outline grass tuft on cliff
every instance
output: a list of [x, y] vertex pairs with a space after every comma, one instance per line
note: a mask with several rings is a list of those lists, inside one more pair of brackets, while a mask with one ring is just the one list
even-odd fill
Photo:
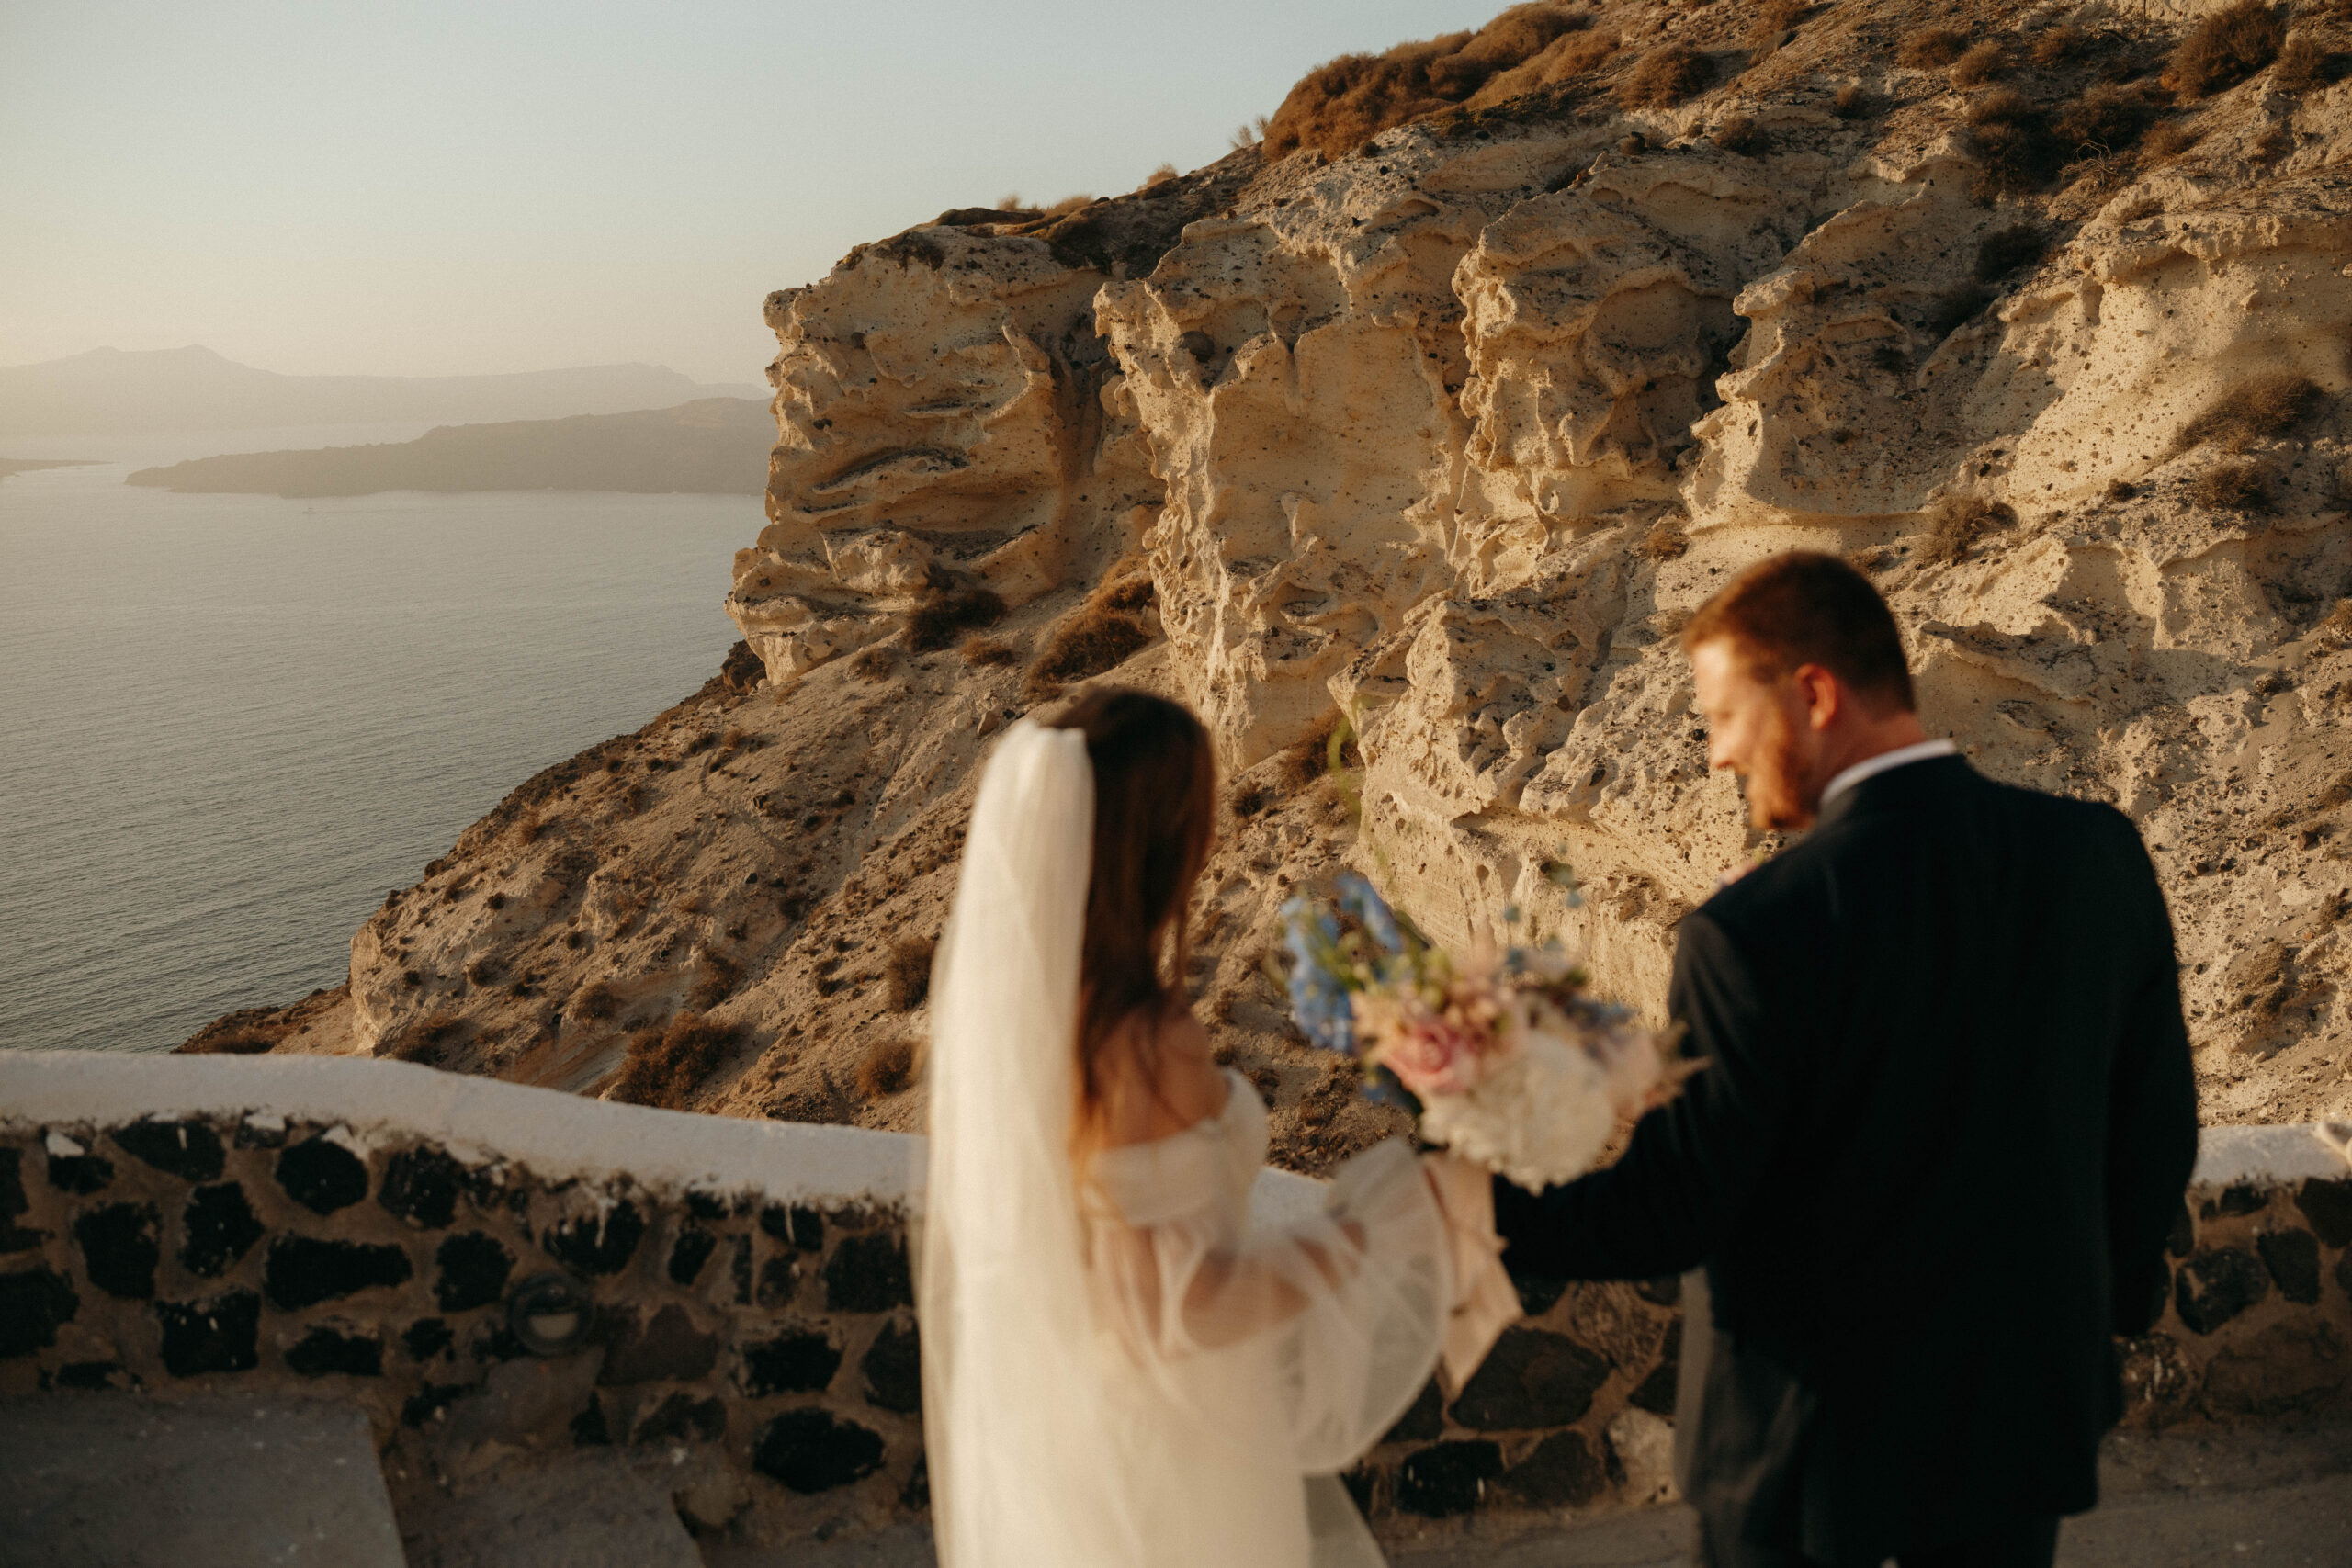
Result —
[[632, 1034], [626, 1059], [609, 1093], [609, 1098], [622, 1102], [677, 1109], [724, 1058], [740, 1035], [737, 1027], [709, 1020], [695, 1011], [684, 1011], [673, 1018], [666, 1026], [650, 1025]]
[[2185, 99], [2197, 99], [2222, 91], [2263, 70], [2277, 58], [2285, 40], [2284, 17], [2263, 0], [2242, 0], [2237, 4], [2206, 17], [2177, 44], [2162, 75], [2163, 85]]

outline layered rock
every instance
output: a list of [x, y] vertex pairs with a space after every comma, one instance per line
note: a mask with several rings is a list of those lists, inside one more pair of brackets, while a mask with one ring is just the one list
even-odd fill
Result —
[[[1604, 988], [1658, 1009], [1677, 920], [1758, 842], [1728, 779], [1711, 775], [1674, 631], [1741, 566], [1792, 546], [1840, 551], [1871, 572], [1906, 629], [1928, 722], [1996, 778], [2115, 801], [2140, 822], [2174, 906], [2209, 1121], [2303, 1120], [2352, 1111], [2346, 941], [2352, 564], [2342, 529], [2352, 313], [2352, 89], [2266, 73], [2192, 106], [2153, 90], [2171, 24], [2109, 19], [2083, 50], [2042, 49], [2063, 10], [2007, 11], [2007, 81], [1973, 88], [1894, 61], [1907, 9], [1842, 6], [1741, 49], [1728, 9], [1601, 8], [1616, 55], [1532, 96], [1387, 129], [1347, 156], [1237, 154], [1204, 172], [1060, 217], [966, 210], [853, 254], [823, 282], [773, 297], [778, 429], [764, 532], [739, 558], [729, 604], [759, 663], [540, 790], [537, 836], [515, 842], [531, 803], [503, 808], [355, 942], [350, 1042], [391, 1049], [430, 1018], [459, 1019], [450, 1064], [525, 1076], [560, 1055], [581, 1088], [612, 1081], [625, 1027], [695, 1007], [740, 1031], [688, 1102], [718, 1110], [911, 1123], [901, 1042], [921, 1037], [920, 940], [944, 914], [959, 820], [989, 733], [1072, 681], [1102, 676], [1182, 694], [1211, 722], [1232, 784], [1233, 823], [1204, 890], [1201, 990], [1221, 1044], [1274, 1100], [1283, 1156], [1308, 1168], [1386, 1123], [1285, 1030], [1261, 964], [1285, 890], [1350, 861], [1447, 939], [1523, 922], [1581, 945]], [[1609, 95], [1668, 42], [1708, 51], [1725, 85], [1665, 107], [1622, 108]], [[2065, 145], [2059, 130], [2123, 91], [2170, 130], [2146, 152]], [[474, 953], [534, 976], [526, 1002], [401, 976], [467, 974]], [[1347, 789], [1317, 781], [1323, 739], [1342, 716], [1356, 737]], [[496, 918], [453, 914], [447, 886], [515, 890]], [[2019, 173], [2018, 137], [2049, 155]]]

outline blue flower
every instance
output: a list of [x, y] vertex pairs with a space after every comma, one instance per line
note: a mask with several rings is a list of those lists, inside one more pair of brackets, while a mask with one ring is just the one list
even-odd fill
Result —
[[1329, 910], [1295, 897], [1283, 905], [1281, 913], [1285, 926], [1285, 942], [1293, 960], [1288, 987], [1294, 1019], [1308, 1040], [1318, 1047], [1352, 1055], [1354, 1043], [1351, 1005], [1348, 989], [1335, 967], [1340, 933], [1336, 920]]
[[1340, 908], [1359, 921], [1376, 944], [1386, 953], [1394, 956], [1403, 951], [1403, 942], [1393, 911], [1368, 881], [1358, 873], [1342, 873], [1335, 881]]

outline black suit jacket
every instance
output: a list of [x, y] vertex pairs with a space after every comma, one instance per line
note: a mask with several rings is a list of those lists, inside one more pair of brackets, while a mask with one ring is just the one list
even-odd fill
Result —
[[1754, 1540], [1841, 1562], [1964, 1540], [2006, 1519], [2094, 1506], [2096, 1446], [2121, 1410], [2113, 1335], [2143, 1332], [2160, 1305], [2164, 1247], [2196, 1156], [2196, 1101], [2167, 909], [2134, 827], [2113, 808], [1995, 784], [1954, 757], [1889, 769], [1834, 798], [1804, 840], [1716, 895], [1682, 922], [1668, 1003], [1702, 1067], [1676, 1101], [1643, 1119], [1617, 1165], [1538, 1196], [1497, 1182], [1498, 1218], [1514, 1272], [1566, 1279], [1647, 1278], [1704, 1266], [1713, 1323], [1705, 1342], [1686, 1348], [1684, 1412], [1695, 1412], [1686, 1485], [1702, 1513]]

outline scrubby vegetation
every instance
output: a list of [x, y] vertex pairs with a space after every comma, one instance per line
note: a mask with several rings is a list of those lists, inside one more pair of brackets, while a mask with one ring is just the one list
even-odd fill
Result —
[[2211, 510], [2242, 513], [2268, 512], [2274, 502], [2269, 475], [2256, 464], [2225, 464], [2205, 471], [2190, 486], [2190, 498], [2197, 505]]
[[915, 652], [935, 651], [950, 646], [964, 633], [992, 625], [1007, 613], [1002, 597], [984, 587], [967, 586], [942, 592], [912, 612], [909, 622], [908, 647]]
[[1951, 67], [1950, 78], [1954, 85], [1965, 89], [1984, 85], [1998, 78], [2006, 73], [2008, 63], [2007, 51], [1999, 40], [1988, 39], [1969, 48]]
[[2200, 98], [2233, 85], [2268, 66], [2278, 56], [2284, 41], [2285, 25], [2280, 14], [2263, 0], [2239, 0], [2238, 4], [2210, 16], [2183, 37], [2171, 54], [2162, 77], [2163, 85], [2188, 100]]
[[1964, 559], [1985, 535], [2017, 524], [2015, 509], [2004, 502], [1990, 502], [1971, 494], [1943, 497], [1931, 510], [1929, 536], [1922, 551], [1922, 559], [1930, 564], [1951, 564]]
[[859, 1062], [854, 1075], [857, 1089], [869, 1100], [894, 1095], [909, 1088], [914, 1079], [917, 1053], [915, 1041], [905, 1037], [892, 1037], [874, 1043]]
[[1153, 602], [1156, 593], [1150, 578], [1139, 574], [1109, 581], [1056, 628], [1046, 647], [1029, 672], [1031, 694], [1041, 697], [1058, 691], [1061, 686], [1107, 671], [1148, 645], [1152, 637], [1140, 615]]
[[1968, 46], [1963, 37], [1953, 29], [1942, 27], [1915, 28], [1903, 38], [1897, 51], [1897, 63], [1914, 69], [1939, 69], [1951, 64], [1964, 53]]
[[1667, 44], [1645, 53], [1620, 85], [1616, 96], [1620, 106], [1628, 108], [1665, 108], [1680, 102], [1713, 85], [1716, 68], [1710, 58], [1680, 44]]
[[1509, 9], [1481, 28], [1398, 45], [1383, 53], [1344, 55], [1311, 71], [1294, 86], [1262, 130], [1262, 151], [1272, 160], [1306, 148], [1340, 157], [1391, 127], [1453, 107], [1497, 100], [1587, 74], [1616, 50], [1616, 39], [1589, 30], [1590, 17], [1557, 4], [1526, 4]]
[[999, 667], [1017, 663], [1021, 656], [1017, 647], [1004, 639], [977, 637], [965, 641], [961, 651], [965, 663], [974, 667]]
[[883, 968], [886, 1004], [892, 1011], [906, 1012], [922, 1006], [928, 997], [933, 962], [936, 947], [936, 938], [922, 936], [908, 936], [893, 941]]
[[681, 1108], [684, 1100], [718, 1066], [739, 1038], [737, 1027], [713, 1021], [692, 1010], [677, 1014], [666, 1026], [653, 1023], [639, 1030], [630, 1038], [627, 1057], [610, 1089], [609, 1099], [636, 1104]]
[[2231, 453], [2242, 453], [2259, 441], [2285, 436], [2318, 412], [2328, 400], [2324, 390], [2300, 373], [2269, 374], [2240, 384], [2202, 411], [2182, 432], [2174, 450], [2184, 451], [2199, 445], [2213, 444]]

